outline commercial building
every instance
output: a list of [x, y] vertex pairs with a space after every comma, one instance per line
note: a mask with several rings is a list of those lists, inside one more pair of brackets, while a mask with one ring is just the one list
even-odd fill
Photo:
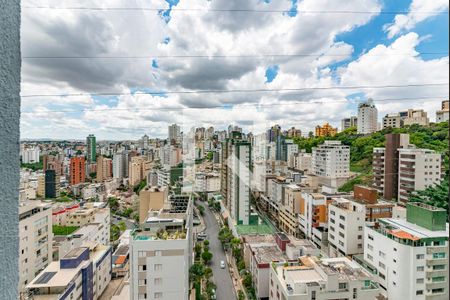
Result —
[[378, 123], [378, 111], [374, 104], [372, 99], [370, 99], [366, 102], [360, 103], [358, 107], [357, 128], [357, 134], [369, 134], [377, 131]]
[[398, 200], [404, 202], [408, 201], [410, 193], [414, 191], [424, 190], [426, 187], [440, 184], [443, 177], [442, 162], [441, 154], [435, 152], [435, 151], [426, 149], [406, 148], [404, 149], [399, 149], [398, 190]]
[[189, 291], [189, 269], [192, 263], [192, 251], [193, 247], [192, 234], [192, 201], [190, 201], [187, 208], [184, 212], [173, 212], [169, 209], [154, 210], [149, 212], [140, 230], [136, 230], [132, 233], [130, 247], [130, 291], [132, 300], [143, 299], [188, 299]]
[[403, 125], [403, 121], [399, 113], [395, 113], [397, 114], [388, 114], [384, 117], [383, 118], [383, 122], [382, 127], [383, 129], [390, 128], [401, 128]]
[[448, 121], [449, 119], [449, 100], [444, 100], [446, 101], [442, 101], [442, 103], [441, 110], [436, 111], [436, 123]]
[[449, 252], [448, 247], [449, 228], [446, 222], [446, 210], [420, 203], [407, 203], [407, 220], [390, 218], [380, 219], [377, 226], [369, 224], [364, 229], [364, 260], [376, 276], [379, 283], [388, 299], [418, 300], [423, 299], [448, 299], [449, 292], [448, 287], [448, 256]]
[[385, 137], [385, 148], [373, 148], [373, 168], [374, 180], [372, 186], [382, 193], [384, 199], [389, 200], [397, 199], [398, 195], [398, 183], [399, 161], [399, 149], [408, 147], [409, 143], [409, 134], [387, 134]]
[[230, 213], [230, 215], [234, 222], [239, 225], [248, 225], [250, 221], [250, 193], [251, 157], [251, 143], [242, 139], [242, 133], [234, 131], [233, 130], [231, 138], [226, 139], [222, 144], [221, 188], [221, 190], [225, 205]]
[[325, 123], [323, 126], [319, 126], [319, 125], [315, 127], [315, 136], [318, 137], [331, 136], [335, 136], [337, 133], [337, 128], [332, 127], [329, 123]]
[[350, 175], [350, 147], [348, 146], [342, 145], [340, 141], [325, 141], [324, 143], [312, 149], [312, 173], [320, 178], [323, 184], [330, 186], [337, 187], [341, 185]]
[[19, 267], [19, 291], [23, 292], [28, 284], [52, 261], [52, 241], [53, 235], [52, 233], [51, 204], [42, 203], [37, 200], [20, 203], [19, 208]]
[[301, 150], [301, 151], [290, 156], [289, 162], [288, 163], [288, 167], [289, 167], [302, 172], [307, 173], [311, 171], [312, 162], [312, 158], [311, 153], [306, 153], [305, 150]]
[[341, 131], [343, 131], [347, 129], [352, 127], [356, 127], [357, 125], [357, 118], [356, 116], [352, 116], [349, 118], [345, 118], [341, 120]]
[[96, 300], [101, 296], [111, 279], [111, 247], [98, 244], [89, 243], [81, 247], [73, 249], [58, 261], [50, 263], [41, 274], [32, 281], [27, 287], [28, 299], [38, 300], [59, 299], [91, 299]]
[[96, 161], [96, 137], [92, 134], [90, 134], [86, 139], [86, 147], [87, 157], [88, 163], [95, 163]]
[[423, 126], [428, 126], [429, 124], [429, 120], [427, 116], [427, 112], [426, 112], [422, 109], [408, 109], [407, 111], [399, 113], [402, 115], [403, 123], [405, 126], [410, 125], [417, 124]]
[[270, 292], [269, 299], [272, 300], [284, 299], [288, 300], [333, 299], [353, 299], [370, 300], [375, 299], [378, 295], [380, 290], [377, 284], [373, 280], [372, 275], [356, 263], [345, 257], [322, 259], [315, 257], [303, 256], [297, 262], [281, 263], [274, 263], [270, 269]]
[[291, 128], [287, 130], [287, 136], [288, 138], [292, 138], [301, 137], [302, 135], [302, 133], [300, 129], [296, 129], [295, 127], [291, 127]]
[[71, 185], [75, 185], [80, 183], [85, 182], [86, 175], [85, 173], [86, 169], [85, 164], [85, 158], [80, 156], [76, 156], [78, 157], [72, 157], [70, 160], [70, 183]]

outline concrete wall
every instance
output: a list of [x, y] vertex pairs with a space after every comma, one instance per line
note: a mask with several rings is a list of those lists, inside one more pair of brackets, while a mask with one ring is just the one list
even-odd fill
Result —
[[0, 188], [0, 232], [0, 257], [4, 258], [0, 274], [0, 299], [17, 299], [18, 273], [18, 217], [19, 153], [20, 149], [19, 145], [20, 87], [20, 69], [21, 65], [20, 48], [20, 0], [0, 0], [0, 94]]

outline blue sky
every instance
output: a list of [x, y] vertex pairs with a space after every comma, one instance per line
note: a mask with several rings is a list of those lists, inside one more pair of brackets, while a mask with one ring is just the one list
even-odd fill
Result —
[[[347, 0], [338, 4], [332, 1], [320, 6], [321, 0], [247, 0], [245, 8], [258, 10], [269, 9], [286, 11], [262, 18], [263, 14], [212, 12], [172, 12], [174, 8], [186, 9], [202, 3], [189, 0], [163, 0], [157, 7], [160, 12], [102, 14], [77, 11], [59, 11], [54, 15], [39, 10], [23, 14], [22, 35], [22, 50], [29, 56], [42, 56], [44, 52], [57, 55], [104, 56], [149, 56], [149, 60], [105, 60], [70, 63], [63, 60], [23, 60], [22, 94], [80, 93], [90, 95], [90, 101], [81, 97], [64, 102], [64, 96], [57, 100], [28, 98], [22, 102], [22, 134], [24, 138], [48, 137], [48, 128], [53, 129], [56, 138], [82, 137], [91, 132], [100, 134], [108, 138], [133, 138], [144, 135], [164, 137], [168, 123], [176, 121], [180, 113], [171, 113], [169, 108], [177, 106], [192, 107], [215, 106], [216, 110], [201, 111], [198, 115], [190, 116], [192, 122], [226, 128], [229, 123], [245, 124], [244, 119], [249, 118], [262, 127], [278, 123], [283, 126], [297, 126], [306, 132], [324, 121], [339, 127], [341, 117], [356, 114], [357, 102], [370, 96], [376, 98], [395, 98], [428, 95], [441, 95], [449, 89], [401, 89], [385, 91], [352, 90], [327, 92], [326, 96], [332, 100], [349, 101], [343, 104], [332, 104], [326, 111], [321, 107], [283, 106], [283, 101], [315, 100], [325, 96], [314, 92], [304, 95], [283, 98], [281, 94], [233, 93], [226, 94], [166, 93], [167, 91], [226, 90], [304, 88], [337, 85], [375, 85], [448, 81], [448, 59], [449, 27], [448, 4], [445, 12], [418, 22], [389, 38], [387, 29], [395, 20], [396, 14], [385, 12], [408, 12], [412, 1], [408, 0]], [[323, 63], [314, 57], [301, 59], [289, 58], [253, 59], [227, 58], [214, 59], [186, 58], [157, 59], [158, 56], [201, 55], [228, 55], [310, 53], [319, 54], [334, 51], [341, 45], [345, 54], [351, 46], [353, 50], [349, 58]], [[375, 47], [383, 45], [387, 48], [402, 39], [402, 50], [441, 54], [424, 54], [409, 60], [399, 57], [382, 56], [372, 62], [365, 54]], [[366, 14], [322, 14], [302, 14], [304, 5], [311, 10], [339, 10], [374, 11], [380, 3], [383, 12], [368, 19]], [[422, 103], [418, 101], [412, 103], [398, 102], [387, 105], [379, 103], [380, 118], [387, 112], [404, 109], [409, 105], [421, 107]], [[204, 0], [212, 8], [240, 8], [243, 0]], [[161, 107], [145, 114], [130, 114], [126, 109]], [[414, 0], [426, 10], [442, 0]], [[241, 106], [250, 107], [271, 102], [270, 109], [242, 110]], [[440, 99], [433, 103], [423, 105], [432, 118]], [[128, 96], [94, 96], [109, 91], [121, 91]], [[109, 107], [112, 111], [86, 113], [81, 110]], [[72, 113], [54, 114], [51, 110], [78, 110]], [[190, 112], [186, 111], [182, 117], [186, 120]], [[60, 3], [50, 0], [57, 7]]]

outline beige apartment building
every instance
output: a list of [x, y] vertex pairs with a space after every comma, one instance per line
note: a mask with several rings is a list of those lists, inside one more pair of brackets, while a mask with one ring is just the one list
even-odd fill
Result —
[[53, 237], [52, 228], [52, 213], [51, 204], [46, 204], [39, 201], [22, 202], [19, 206], [19, 281], [19, 291], [24, 292], [26, 287], [52, 260], [52, 241]]
[[145, 222], [147, 216], [150, 210], [159, 210], [163, 208], [165, 204], [168, 197], [168, 189], [165, 187], [147, 187], [139, 192], [139, 219], [141, 224]]

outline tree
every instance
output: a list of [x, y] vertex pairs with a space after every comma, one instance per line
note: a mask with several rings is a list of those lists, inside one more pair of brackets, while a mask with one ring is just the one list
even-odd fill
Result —
[[213, 273], [211, 268], [207, 267], [204, 270], [204, 275], [205, 279], [209, 280], [211, 277]]
[[206, 247], [207, 246], [209, 245], [209, 240], [204, 240], [203, 243]]
[[199, 281], [201, 277], [205, 274], [205, 268], [202, 264], [198, 263], [195, 263], [191, 266], [189, 271], [191, 276], [194, 281]]
[[201, 256], [202, 251], [202, 247], [200, 243], [196, 243], [194, 247], [195, 257], [196, 258], [200, 258]]
[[108, 203], [111, 210], [113, 212], [117, 211], [117, 209], [118, 209], [120, 205], [117, 198], [113, 197], [109, 197], [107, 200], [107, 204]]
[[250, 273], [246, 273], [243, 277], [242, 281], [243, 285], [247, 288], [250, 288], [252, 285], [252, 277]]
[[213, 254], [212, 253], [208, 251], [204, 251], [201, 255], [202, 259], [203, 260], [205, 264], [209, 264], [209, 263], [211, 260], [213, 256]]
[[126, 230], [127, 228], [126, 223], [124, 221], [120, 221], [117, 225], [120, 231], [122, 232]]
[[201, 216], [205, 215], [204, 214], [205, 209], [202, 205], [198, 205], [197, 208], [198, 209]]
[[411, 193], [410, 200], [412, 202], [420, 202], [428, 204], [437, 207], [442, 208], [447, 210], [447, 217], [448, 219], [449, 205], [449, 200], [448, 195], [449, 187], [449, 183], [448, 179], [444, 179], [439, 185], [429, 186], [423, 191], [416, 191]]

